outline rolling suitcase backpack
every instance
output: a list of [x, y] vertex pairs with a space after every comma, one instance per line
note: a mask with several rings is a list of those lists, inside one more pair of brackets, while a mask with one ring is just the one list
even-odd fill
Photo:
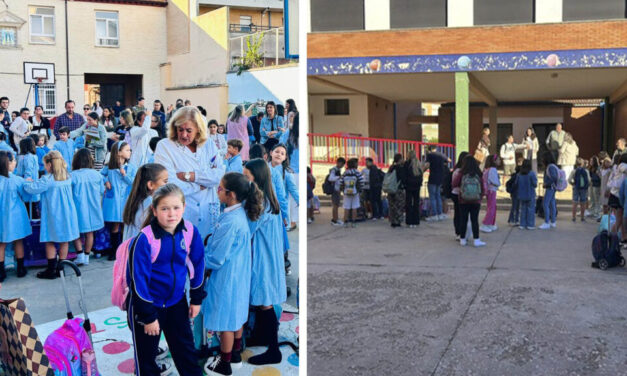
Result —
[[27, 268], [33, 266], [42, 266], [47, 265], [47, 261], [45, 249], [45, 243], [40, 242], [41, 219], [32, 219], [32, 207], [32, 203], [28, 203], [31, 205], [31, 209], [29, 212], [29, 217], [32, 230], [32, 234], [23, 239], [24, 253], [24, 264]]
[[604, 230], [594, 237], [592, 243], [592, 253], [595, 260], [591, 266], [604, 270], [618, 265], [625, 266], [625, 258], [621, 255], [620, 246], [620, 240], [617, 234], [610, 232]]

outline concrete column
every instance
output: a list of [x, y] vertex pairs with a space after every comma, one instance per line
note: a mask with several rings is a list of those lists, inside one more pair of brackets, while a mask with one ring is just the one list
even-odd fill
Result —
[[364, 8], [365, 30], [390, 30], [390, 0], [364, 0]]
[[547, 23], [562, 22], [563, 16], [563, 0], [536, 0], [535, 7], [535, 19], [536, 23]]
[[467, 72], [455, 72], [455, 135], [456, 159], [462, 151], [470, 151], [469, 146], [469, 78]]
[[447, 5], [447, 27], [454, 27], [473, 26], [474, 20], [474, 11], [473, 0], [448, 0]]
[[497, 117], [497, 106], [489, 106], [489, 118], [490, 138], [491, 148], [490, 153], [496, 153], [496, 150], [498, 150], [498, 145], [496, 145], [497, 139], [498, 122]]

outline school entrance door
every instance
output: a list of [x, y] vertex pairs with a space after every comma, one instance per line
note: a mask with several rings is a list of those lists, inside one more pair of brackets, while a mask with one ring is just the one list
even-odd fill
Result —
[[543, 170], [544, 167], [543, 164], [543, 157], [545, 153], [548, 149], [546, 145], [546, 140], [550, 132], [556, 128], [556, 123], [541, 123], [535, 124], [535, 122], [532, 126], [535, 133], [539, 143], [538, 160], [538, 166], [539, 170], [541, 165]]

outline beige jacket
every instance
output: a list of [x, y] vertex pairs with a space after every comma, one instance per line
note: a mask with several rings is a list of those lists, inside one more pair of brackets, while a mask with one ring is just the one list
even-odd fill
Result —
[[579, 149], [575, 141], [571, 143], [564, 142], [560, 149], [557, 164], [560, 166], [574, 166], [579, 152]]

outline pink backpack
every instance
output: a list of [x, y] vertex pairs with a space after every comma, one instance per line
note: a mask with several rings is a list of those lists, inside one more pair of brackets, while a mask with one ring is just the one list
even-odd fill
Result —
[[[126, 301], [129, 290], [128, 284], [126, 278], [128, 265], [129, 253], [130, 248], [133, 243], [142, 233], [146, 236], [151, 248], [151, 261], [154, 263], [160, 253], [161, 241], [155, 237], [150, 224], [141, 230], [140, 234], [123, 242], [118, 248], [116, 252], [116, 259], [113, 270], [113, 286], [111, 294], [111, 298], [112, 304], [123, 310], [127, 310]], [[189, 256], [193, 235], [193, 224], [185, 219], [185, 230], [183, 230], [183, 235], [187, 253], [186, 260], [186, 264], [190, 275], [190, 279], [194, 278], [194, 268]]]
[[83, 321], [80, 317], [65, 321], [63, 325], [47, 337], [44, 345], [44, 349], [51, 361], [52, 367], [56, 375], [81, 376], [100, 376], [96, 364], [95, 354], [87, 334], [82, 325]]

